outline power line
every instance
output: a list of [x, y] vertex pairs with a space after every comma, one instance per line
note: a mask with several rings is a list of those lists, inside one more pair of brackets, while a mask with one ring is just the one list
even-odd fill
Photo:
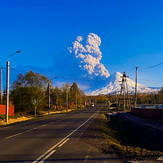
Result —
[[149, 67], [140, 67], [138, 68], [144, 69], [148, 69], [157, 67], [163, 64], [163, 62], [160, 63]]
[[163, 81], [150, 80], [138, 79], [142, 81], [143, 81], [156, 82], [163, 82]]
[[[163, 82], [163, 81], [151, 80], [147, 80], [149, 79], [145, 80], [147, 79], [137, 79], [143, 81], [156, 82]], [[135, 79], [133, 78], [129, 78], [133, 80]]]
[[132, 68], [128, 73], [128, 74], [136, 69], [134, 68]]

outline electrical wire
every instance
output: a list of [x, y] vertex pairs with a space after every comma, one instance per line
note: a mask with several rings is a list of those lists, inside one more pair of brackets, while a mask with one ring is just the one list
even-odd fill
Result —
[[163, 62], [159, 63], [159, 64], [148, 67], [137, 67], [143, 69], [148, 69], [157, 67], [163, 64]]

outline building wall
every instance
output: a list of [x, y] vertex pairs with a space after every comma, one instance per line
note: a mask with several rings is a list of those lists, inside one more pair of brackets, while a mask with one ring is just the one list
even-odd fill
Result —
[[[5, 115], [6, 113], [6, 105], [0, 105], [0, 114]], [[14, 116], [14, 106], [9, 106], [9, 115]]]
[[132, 114], [139, 117], [147, 119], [151, 119], [156, 120], [157, 119], [158, 120], [163, 119], [163, 109], [144, 109], [136, 108], [132, 108], [131, 111]]

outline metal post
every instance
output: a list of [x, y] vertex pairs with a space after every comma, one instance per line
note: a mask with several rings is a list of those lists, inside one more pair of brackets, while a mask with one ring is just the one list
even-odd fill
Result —
[[8, 124], [8, 120], [9, 106], [9, 61], [7, 61], [7, 68], [6, 81], [6, 121]]
[[138, 73], [137, 70], [138, 72], [138, 67], [136, 67], [136, 73], [135, 86], [135, 101], [134, 106], [136, 109], [137, 101], [137, 77]]
[[58, 94], [56, 97], [56, 110], [58, 110]]
[[50, 84], [48, 82], [48, 115], [50, 115]]
[[68, 90], [66, 88], [66, 111], [68, 111]]
[[36, 103], [35, 105], [35, 119], [36, 117]]
[[34, 110], [34, 115], [36, 119], [37, 108], [36, 104], [37, 106], [37, 100], [35, 99], [33, 100]]
[[3, 103], [2, 90], [2, 67], [1, 70], [1, 105]]

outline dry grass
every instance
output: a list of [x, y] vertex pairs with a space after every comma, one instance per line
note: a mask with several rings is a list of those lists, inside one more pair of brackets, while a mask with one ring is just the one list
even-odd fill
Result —
[[32, 119], [32, 117], [28, 117], [22, 116], [24, 117], [20, 117], [14, 118], [16, 117], [12, 118], [9, 118], [8, 123], [7, 123], [3, 120], [0, 121], [0, 126], [3, 126], [15, 123], [25, 121]]
[[[0, 121], [0, 126], [3, 126], [12, 124], [20, 122], [29, 120], [35, 118], [32, 116], [28, 116], [23, 113], [20, 113], [16, 114], [16, 116], [9, 116], [9, 119], [7, 124], [5, 121], [5, 117], [6, 116], [2, 115]], [[56, 114], [63, 113], [67, 112], [66, 110], [63, 110], [59, 111], [52, 111], [49, 113], [53, 114]], [[48, 111], [39, 111], [39, 115], [45, 116], [43, 115], [48, 115]], [[70, 112], [74, 109], [68, 109], [68, 113], [69, 111]]]
[[[87, 129], [87, 131], [83, 134], [82, 139], [83, 140], [87, 142], [89, 144], [100, 149], [102, 152], [106, 153], [115, 154], [122, 158], [126, 158], [145, 159], [153, 159], [157, 158], [162, 155], [163, 155], [163, 152], [161, 151], [152, 151], [148, 149], [142, 148], [139, 147], [139, 144], [136, 146], [127, 145], [124, 139], [122, 140], [117, 137], [117, 133], [118, 135], [120, 131], [115, 128], [109, 126], [108, 123], [108, 122], [104, 114], [102, 114], [98, 116]], [[124, 138], [128, 141], [127, 139], [130, 139], [129, 135], [128, 137]]]

